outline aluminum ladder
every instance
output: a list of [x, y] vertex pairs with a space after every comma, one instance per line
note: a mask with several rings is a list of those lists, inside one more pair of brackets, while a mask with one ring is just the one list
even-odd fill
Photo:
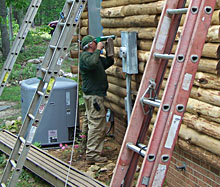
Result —
[[[128, 187], [132, 186], [133, 178], [139, 159], [140, 155], [144, 157], [136, 186], [151, 186], [158, 187], [163, 185], [169, 165], [182, 120], [195, 76], [199, 62], [214, 9], [216, 0], [192, 0], [188, 8], [185, 8], [185, 0], [166, 0], [166, 1], [152, 46], [150, 56], [147, 63], [129, 123], [113, 175], [110, 186], [115, 187], [124, 186]], [[174, 42], [180, 19], [183, 13], [187, 13], [181, 36], [174, 56], [170, 53]], [[162, 100], [158, 100], [159, 91], [163, 80], [167, 65], [169, 60], [173, 60], [170, 72], [162, 98]], [[146, 140], [148, 131], [155, 106], [159, 108], [152, 132], [147, 146], [143, 144]]]
[[20, 52], [26, 38], [30, 29], [31, 25], [33, 22], [36, 15], [41, 4], [42, 0], [32, 0], [23, 21], [20, 29], [16, 37], [10, 50], [6, 60], [3, 66], [3, 68], [0, 75], [0, 97], [2, 93], [10, 75], [13, 68], [15, 62]]
[[[24, 164], [37, 128], [42, 118], [45, 109], [50, 97], [56, 78], [60, 69], [65, 56], [66, 56], [68, 47], [69, 47], [71, 42], [73, 33], [75, 32], [79, 23], [81, 15], [86, 5], [87, 1], [85, 0], [67, 0], [62, 11], [62, 15], [59, 21], [49, 45], [44, 58], [41, 69], [37, 72], [37, 76], [40, 80], [39, 84], [30, 105], [24, 120], [17, 139], [13, 149], [8, 160], [1, 179], [1, 185], [5, 187], [9, 178], [10, 180], [8, 186], [13, 187], [15, 186], [19, 176], [22, 172], [22, 168]], [[24, 137], [29, 126], [30, 126], [26, 140]], [[13, 168], [12, 176], [10, 179], [10, 173]]]

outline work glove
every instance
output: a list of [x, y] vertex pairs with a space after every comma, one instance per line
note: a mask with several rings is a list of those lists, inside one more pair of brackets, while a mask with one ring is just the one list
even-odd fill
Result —
[[108, 38], [106, 42], [105, 43], [106, 56], [109, 57], [114, 57], [114, 46], [113, 39], [112, 38]]

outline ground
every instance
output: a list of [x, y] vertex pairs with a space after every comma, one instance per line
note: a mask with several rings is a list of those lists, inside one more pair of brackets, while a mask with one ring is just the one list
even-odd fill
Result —
[[[105, 139], [103, 156], [107, 157], [109, 161], [103, 164], [99, 164], [91, 165], [86, 162], [85, 157], [85, 152], [79, 154], [77, 151], [74, 151], [72, 163], [72, 166], [84, 172], [98, 180], [108, 185], [109, 185], [112, 176], [112, 172], [115, 166], [120, 148], [120, 146], [114, 139], [110, 137], [106, 137]], [[72, 146], [70, 146], [66, 149], [62, 150], [63, 149], [51, 150], [49, 152], [50, 154], [66, 162], [67, 163], [69, 163], [72, 149]]]
[[[107, 162], [103, 164], [99, 164], [91, 165], [86, 162], [85, 157], [84, 144], [79, 138], [75, 144], [75, 146], [71, 165], [79, 170], [84, 172], [94, 178], [106, 184], [107, 185], [109, 185], [111, 180], [113, 170], [115, 166], [120, 149], [120, 145], [116, 142], [113, 136], [106, 136], [104, 144], [104, 148], [103, 155], [104, 156], [108, 158], [108, 162]], [[14, 102], [10, 102], [0, 101], [0, 119], [5, 119], [9, 118], [13, 115], [18, 116], [21, 114], [21, 108], [17, 109], [14, 107], [18, 103]], [[51, 149], [47, 150], [50, 154], [59, 159], [69, 164], [71, 159], [71, 155], [73, 147], [72, 145], [60, 145], [60, 148], [56, 149]], [[79, 123], [82, 124], [82, 118]], [[109, 125], [106, 130], [108, 131]], [[8, 122], [11, 120], [7, 120]]]

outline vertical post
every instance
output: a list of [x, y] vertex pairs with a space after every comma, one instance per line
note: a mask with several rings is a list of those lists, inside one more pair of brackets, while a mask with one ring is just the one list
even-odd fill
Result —
[[123, 32], [125, 31], [121, 32], [121, 40], [122, 42], [120, 50], [120, 57], [122, 58], [122, 62], [123, 72], [127, 73], [126, 74], [126, 94], [127, 92], [126, 100], [126, 104], [127, 118], [128, 124], [129, 122], [132, 110], [131, 91], [131, 76], [132, 74], [136, 74], [138, 73], [138, 69], [137, 50], [137, 36], [136, 38], [137, 33], [135, 32]]
[[126, 74], [126, 94], [127, 92], [126, 101], [127, 117], [127, 121], [129, 122], [131, 114], [132, 108], [131, 92], [131, 76], [130, 74]]
[[13, 37], [13, 33], [12, 20], [12, 5], [10, 5], [8, 9], [9, 21], [9, 34], [10, 44], [12, 41]]

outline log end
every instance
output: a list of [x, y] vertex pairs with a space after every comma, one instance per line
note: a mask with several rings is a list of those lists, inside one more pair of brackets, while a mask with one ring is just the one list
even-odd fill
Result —
[[217, 75], [220, 75], [220, 62], [219, 60], [216, 67], [217, 73]]
[[220, 59], [220, 44], [217, 49], [217, 58]]

